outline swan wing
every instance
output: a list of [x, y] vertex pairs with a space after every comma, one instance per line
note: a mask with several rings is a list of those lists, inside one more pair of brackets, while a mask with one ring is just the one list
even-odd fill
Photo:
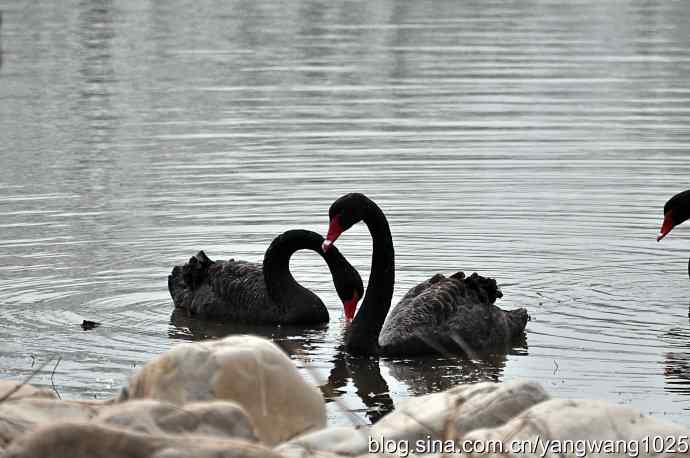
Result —
[[266, 310], [265, 303], [267, 297], [261, 264], [230, 259], [226, 261], [200, 261], [198, 255], [184, 265], [175, 267], [169, 278], [169, 289], [176, 307], [186, 309], [190, 315], [206, 319], [219, 319], [237, 321], [257, 321], [261, 312]]
[[379, 336], [379, 342], [387, 354], [396, 353], [407, 355], [433, 353], [455, 353], [459, 350], [470, 355], [475, 352], [499, 345], [504, 345], [524, 329], [527, 319], [527, 315], [523, 308], [514, 318], [508, 315], [515, 312], [506, 312], [494, 305], [495, 300], [502, 295], [494, 279], [474, 274], [467, 278], [462, 272], [458, 272], [449, 277], [438, 274], [412, 288], [408, 292], [391, 312]]

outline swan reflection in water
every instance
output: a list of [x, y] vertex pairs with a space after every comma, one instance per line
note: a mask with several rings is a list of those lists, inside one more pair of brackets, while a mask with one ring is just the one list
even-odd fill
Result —
[[[690, 323], [687, 327], [681, 328], [676, 327], [665, 333], [663, 340], [678, 350], [666, 352], [664, 356], [664, 376], [666, 380], [664, 386], [666, 390], [673, 392], [690, 395]], [[690, 317], [690, 304], [689, 306], [689, 319]]]
[[303, 361], [314, 353], [314, 349], [320, 343], [324, 342], [328, 327], [326, 324], [308, 327], [289, 325], [252, 325], [209, 320], [202, 320], [189, 316], [186, 310], [175, 308], [171, 315], [170, 326], [168, 333], [169, 338], [190, 341], [199, 341], [222, 338], [230, 335], [249, 334], [260, 336], [271, 340], [288, 354], [297, 357]]
[[[477, 359], [451, 355], [443, 357], [433, 356], [405, 359], [383, 358], [351, 355], [342, 346], [333, 357], [333, 364], [327, 382], [320, 387], [326, 399], [335, 401], [346, 393], [345, 388], [351, 379], [356, 390], [356, 394], [366, 407], [366, 416], [372, 424], [396, 407], [393, 400], [398, 392], [401, 397], [417, 396], [443, 391], [459, 384], [487, 381], [500, 382], [507, 359], [507, 354], [486, 354]], [[388, 375], [393, 388], [392, 391], [382, 373]]]
[[[366, 408], [364, 414], [372, 424], [394, 409], [394, 399], [442, 391], [462, 383], [471, 383], [485, 381], [497, 381], [501, 379], [507, 358], [506, 354], [489, 354], [477, 356], [473, 359], [453, 355], [408, 359], [361, 356], [350, 355], [340, 343], [330, 361], [327, 378], [318, 382], [326, 402], [338, 402], [346, 396], [348, 385], [354, 386], [356, 395]], [[170, 321], [169, 338], [196, 341], [219, 338], [235, 334], [254, 334], [270, 339], [309, 370], [315, 379], [320, 378], [321, 371], [311, 370], [313, 360], [323, 346], [328, 345], [328, 324], [313, 329], [297, 326], [268, 326], [246, 325], [201, 320], [189, 317], [185, 311], [174, 310]], [[510, 353], [526, 353], [526, 342], [522, 341], [518, 347], [513, 347]]]

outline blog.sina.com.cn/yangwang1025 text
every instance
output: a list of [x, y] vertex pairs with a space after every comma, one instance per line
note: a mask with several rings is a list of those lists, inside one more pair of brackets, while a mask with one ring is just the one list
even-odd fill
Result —
[[526, 440], [519, 440], [503, 441], [495, 439], [485, 440], [448, 440], [434, 439], [430, 436], [415, 441], [386, 439], [382, 436], [377, 438], [369, 437], [368, 453], [385, 453], [394, 454], [401, 457], [406, 457], [412, 454], [430, 454], [434, 453], [457, 454], [505, 454], [509, 453], [522, 454], [532, 454], [543, 458], [547, 455], [571, 454], [581, 458], [591, 454], [616, 454], [637, 457], [641, 454], [686, 453], [690, 452], [690, 440], [688, 436], [648, 436], [635, 440], [612, 439], [608, 440], [567, 440], [544, 439], [539, 436]]

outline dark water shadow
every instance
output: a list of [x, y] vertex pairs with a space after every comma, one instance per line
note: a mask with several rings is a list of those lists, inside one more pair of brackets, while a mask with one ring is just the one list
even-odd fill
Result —
[[209, 320], [202, 320], [190, 317], [185, 310], [174, 309], [171, 315], [170, 322], [171, 326], [168, 331], [168, 338], [191, 341], [199, 341], [222, 338], [231, 335], [250, 334], [260, 336], [271, 340], [291, 356], [307, 356], [313, 354], [315, 344], [325, 341], [325, 335], [329, 325], [324, 325], [317, 327], [288, 326], [284, 325], [251, 325]]
[[326, 383], [321, 385], [320, 388], [327, 402], [333, 402], [346, 393], [344, 389], [351, 380], [356, 390], [357, 395], [366, 407], [366, 416], [372, 424], [376, 422], [394, 409], [394, 404], [389, 392], [388, 384], [381, 374], [379, 359], [375, 357], [362, 357], [349, 355], [341, 345], [332, 361], [333, 365]]
[[[663, 340], [677, 348], [677, 350], [664, 353], [664, 374], [665, 382], [664, 386], [665, 390], [686, 395], [690, 395], [690, 322], [687, 328], [681, 328], [675, 327], [664, 334]], [[688, 307], [689, 321], [690, 321], [690, 304]]]
[[499, 382], [509, 355], [528, 355], [526, 335], [522, 334], [511, 347], [502, 352], [475, 353], [472, 358], [462, 355], [454, 355], [418, 357], [408, 359], [365, 357], [352, 356], [345, 351], [342, 343], [333, 360], [333, 367], [326, 384], [320, 386], [326, 399], [334, 399], [346, 393], [343, 389], [351, 379], [356, 390], [356, 394], [366, 406], [366, 416], [373, 424], [395, 408], [388, 383], [381, 373], [381, 367], [388, 369], [389, 374], [398, 382], [406, 386], [411, 394], [416, 396], [443, 391], [459, 384], [473, 383], [485, 381]]
[[417, 396], [446, 390], [460, 384], [476, 383], [485, 381], [496, 382], [500, 381], [509, 355], [528, 355], [527, 334], [523, 331], [509, 346], [480, 352], [475, 351], [465, 354], [460, 354], [447, 350], [438, 342], [428, 342], [432, 346], [443, 354], [411, 358], [387, 358], [383, 360], [391, 375], [400, 382], [405, 384], [413, 395]]
[[470, 359], [464, 356], [427, 357], [411, 359], [386, 360], [384, 363], [393, 377], [406, 385], [412, 395], [417, 396], [443, 391], [461, 384], [474, 383], [486, 381], [499, 382], [503, 373], [508, 356], [504, 354], [485, 355], [480, 359]]

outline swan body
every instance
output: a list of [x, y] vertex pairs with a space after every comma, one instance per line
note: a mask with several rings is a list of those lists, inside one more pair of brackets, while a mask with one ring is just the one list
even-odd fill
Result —
[[470, 355], [475, 351], [508, 347], [523, 331], [528, 318], [526, 310], [520, 309], [508, 313], [494, 305], [494, 300], [503, 296], [496, 284], [495, 280], [474, 274], [466, 278], [463, 272], [458, 272], [448, 277], [438, 274], [412, 288], [391, 311], [379, 335], [379, 344], [385, 354], [402, 355], [413, 355], [459, 350]]
[[362, 220], [367, 224], [373, 239], [373, 252], [370, 279], [363, 302], [353, 320], [346, 339], [346, 348], [350, 353], [401, 356], [462, 352], [470, 355], [476, 352], [505, 348], [515, 341], [524, 337], [524, 329], [529, 318], [525, 308], [507, 311], [498, 308], [493, 302], [503, 296], [494, 279], [474, 274], [468, 277], [461, 271], [448, 277], [438, 274], [410, 289], [389, 315], [394, 283], [394, 250], [388, 222], [380, 208], [363, 194], [355, 193], [345, 195], [334, 202], [329, 211], [330, 222], [328, 234], [322, 248], [327, 252], [341, 233]]
[[289, 259], [294, 252], [303, 249], [309, 249], [320, 253], [329, 266], [337, 292], [345, 307], [356, 307], [357, 299], [362, 296], [363, 287], [361, 278], [358, 273], [339, 252], [323, 254], [319, 248], [324, 239], [313, 231], [293, 230], [284, 233], [275, 238], [265, 253], [263, 264], [239, 260], [211, 261], [202, 250], [182, 266], [175, 266], [168, 278], [168, 285], [175, 307], [186, 310], [189, 315], [204, 319], [212, 319], [250, 324], [300, 324], [309, 325], [329, 322], [328, 311], [322, 301], [312, 292], [297, 283], [289, 271]]

